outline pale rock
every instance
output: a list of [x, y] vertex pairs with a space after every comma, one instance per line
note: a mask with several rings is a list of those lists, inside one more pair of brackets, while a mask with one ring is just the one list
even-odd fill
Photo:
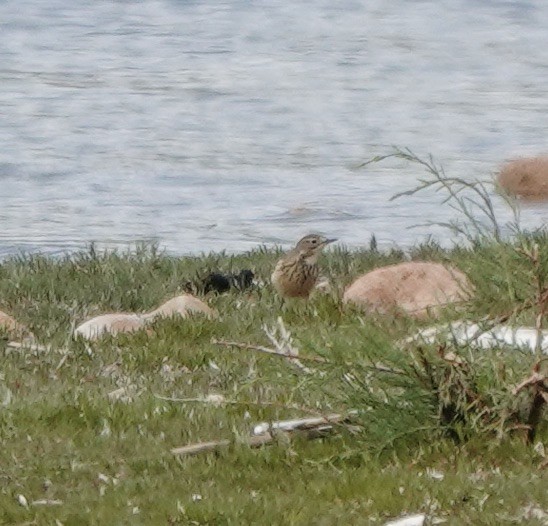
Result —
[[106, 334], [115, 335], [121, 333], [128, 333], [138, 331], [159, 318], [178, 316], [185, 318], [192, 314], [202, 313], [211, 318], [216, 317], [218, 314], [201, 300], [189, 294], [186, 294], [172, 298], [156, 309], [144, 314], [126, 313], [114, 313], [101, 315], [93, 318], [83, 323], [75, 329], [75, 336], [80, 336], [88, 340], [94, 340], [99, 338]]
[[507, 193], [520, 197], [527, 200], [544, 200], [548, 199], [548, 156], [541, 156], [537, 157], [522, 158], [509, 161], [502, 166], [497, 176], [497, 183]]
[[147, 321], [141, 316], [137, 314], [127, 313], [112, 313], [95, 317], [85, 322], [76, 328], [74, 332], [76, 336], [80, 336], [88, 340], [95, 340], [106, 334], [115, 335], [121, 333], [127, 333], [134, 332], [143, 328]]
[[453, 268], [445, 266], [439, 263], [425, 262], [406, 262], [376, 269], [357, 278], [346, 290], [343, 297], [344, 302], [356, 305], [371, 313], [376, 312], [383, 314], [402, 312], [410, 316], [417, 317], [435, 316], [442, 307], [465, 300], [470, 296], [471, 286], [463, 273]]
[[169, 300], [156, 309], [144, 315], [143, 318], [148, 321], [161, 317], [170, 317], [177, 315], [185, 318], [191, 314], [201, 313], [211, 318], [216, 317], [217, 313], [206, 304], [195, 296], [188, 294], [182, 294], [184, 295], [177, 296]]

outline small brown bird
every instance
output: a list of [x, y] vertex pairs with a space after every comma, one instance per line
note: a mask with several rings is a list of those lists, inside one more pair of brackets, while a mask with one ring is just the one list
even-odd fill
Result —
[[323, 247], [332, 242], [336, 241], [336, 239], [330, 239], [317, 235], [312, 234], [304, 237], [297, 243], [296, 247], [284, 255], [277, 263], [271, 278], [272, 283], [279, 295], [285, 298], [307, 298], [314, 287], [317, 281], [319, 274], [319, 268], [317, 264], [317, 259]]

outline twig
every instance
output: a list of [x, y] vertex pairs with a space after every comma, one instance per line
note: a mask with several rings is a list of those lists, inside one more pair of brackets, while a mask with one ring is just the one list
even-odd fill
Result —
[[[226, 439], [224, 440], [197, 443], [171, 449], [171, 453], [175, 455], [192, 455], [204, 452], [213, 451], [227, 447], [233, 444], [233, 441]], [[267, 433], [246, 437], [240, 442], [252, 448], [256, 448], [273, 443], [277, 435], [291, 437], [292, 431], [281, 431], [275, 434]], [[313, 427], [306, 429], [299, 429], [307, 439], [313, 439], [325, 436], [326, 431], [331, 431], [333, 426], [325, 426], [325, 422], [320, 426]]]
[[253, 429], [253, 435], [259, 435], [276, 430], [286, 431], [305, 430], [315, 428], [329, 424], [335, 424], [342, 423], [349, 420], [353, 416], [357, 414], [357, 411], [352, 411], [345, 415], [341, 414], [333, 414], [316, 418], [312, 418], [289, 420], [267, 423], [268, 422], [257, 424]]
[[544, 383], [547, 378], [545, 374], [542, 374], [536, 371], [534, 371], [532, 375], [528, 378], [523, 381], [515, 387], [512, 391], [513, 395], [517, 395], [520, 391], [529, 386], [536, 386]]
[[[271, 348], [258, 345], [222, 340], [212, 339], [211, 344], [227, 347], [233, 347], [260, 352], [268, 354], [289, 358], [297, 358], [289, 354], [283, 353]], [[372, 369], [377, 371], [401, 375], [403, 371], [385, 366], [381, 364], [367, 365], [363, 365], [350, 362], [343, 362], [343, 365], [347, 367], [363, 367], [367, 369]], [[298, 355], [299, 360], [310, 361], [323, 364], [333, 364], [335, 363], [319, 356], [306, 356]]]
[[[378, 163], [390, 158], [397, 158], [418, 164], [430, 175], [430, 179], [419, 179], [419, 186], [411, 190], [401, 192], [393, 196], [391, 200], [404, 196], [408, 196], [429, 188], [435, 191], [445, 191], [448, 195], [443, 202], [449, 202], [449, 206], [464, 215], [471, 228], [465, 223], [453, 220], [447, 223], [430, 223], [449, 228], [466, 237], [469, 241], [473, 241], [475, 236], [488, 237], [493, 236], [494, 240], [501, 241], [501, 232], [489, 191], [485, 182], [477, 180], [471, 182], [460, 178], [446, 176], [442, 166], [438, 166], [431, 155], [426, 160], [419, 157], [408, 148], [403, 149], [395, 147], [393, 152], [386, 155], [377, 156], [355, 167], [362, 168], [372, 163]], [[489, 221], [491, 232], [481, 222], [475, 209], [479, 210]], [[514, 212], [514, 221], [518, 225], [518, 211], [510, 199], [505, 199]], [[472, 197], [462, 194], [465, 190], [471, 193]], [[476, 236], [472, 235], [474, 230], [476, 232]]]
[[291, 362], [305, 373], [312, 374], [316, 372], [315, 370], [307, 367], [298, 359], [299, 351], [293, 344], [293, 339], [290, 333], [285, 326], [282, 317], [277, 317], [277, 324], [271, 329], [266, 326], [263, 326], [263, 330], [277, 352], [281, 355], [286, 355]]
[[48, 352], [49, 350], [47, 347], [37, 344], [28, 343], [24, 342], [11, 341], [6, 344], [7, 347], [17, 349], [27, 349], [31, 351], [35, 351]]
[[268, 354], [280, 356], [288, 358], [297, 358], [301, 360], [325, 364], [330, 362], [323, 357], [315, 356], [304, 356], [300, 355], [296, 356], [291, 354], [281, 352], [277, 350], [270, 348], [258, 345], [242, 343], [231, 341], [219, 340], [213, 339], [211, 343], [217, 345], [228, 347], [235, 347], [250, 350], [252, 350]]
[[[252, 435], [243, 439], [242, 443], [254, 448], [273, 442], [276, 434], [281, 434], [287, 436], [294, 432], [299, 431], [305, 432], [305, 436], [310, 439], [316, 438], [320, 436], [324, 436], [326, 431], [332, 431], [333, 427], [331, 424], [343, 423], [351, 418], [355, 413], [355, 411], [345, 415], [339, 414], [334, 414], [323, 417], [281, 421], [269, 423], [262, 423], [254, 426]], [[203, 442], [175, 448], [170, 451], [177, 455], [190, 455], [208, 451], [213, 451], [231, 445], [233, 441], [226, 439], [224, 440]]]
[[232, 442], [229, 440], [221, 440], [219, 441], [215, 441], [203, 442], [180, 447], [175, 448], [171, 449], [171, 452], [176, 455], [191, 455], [203, 452], [215, 450], [222, 447], [229, 446]]
[[548, 386], [546, 373], [540, 372], [541, 360], [534, 365], [532, 375], [516, 386], [513, 390], [513, 394], [516, 395], [525, 388], [531, 386], [533, 389], [531, 405], [527, 421], [528, 428], [527, 437], [528, 444], [533, 442], [539, 425], [544, 407], [548, 402]]
[[62, 500], [52, 499], [40, 499], [31, 502], [31, 505], [36, 506], [40, 506], [42, 505], [47, 506], [51, 506], [62, 505], [63, 501]]

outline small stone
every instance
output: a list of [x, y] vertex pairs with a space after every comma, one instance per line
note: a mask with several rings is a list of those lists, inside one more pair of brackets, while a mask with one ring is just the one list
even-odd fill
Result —
[[548, 199], [548, 156], [533, 157], [517, 159], [506, 162], [501, 168], [497, 176], [497, 183], [505, 192], [522, 198], [526, 200], [544, 200]]

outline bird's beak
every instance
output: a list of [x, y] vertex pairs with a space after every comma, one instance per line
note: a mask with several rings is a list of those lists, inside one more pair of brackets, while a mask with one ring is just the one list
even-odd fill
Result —
[[322, 244], [323, 246], [324, 244], [324, 246], [333, 242], [337, 241], [337, 239], [336, 238], [333, 238], [329, 239], [325, 239]]

